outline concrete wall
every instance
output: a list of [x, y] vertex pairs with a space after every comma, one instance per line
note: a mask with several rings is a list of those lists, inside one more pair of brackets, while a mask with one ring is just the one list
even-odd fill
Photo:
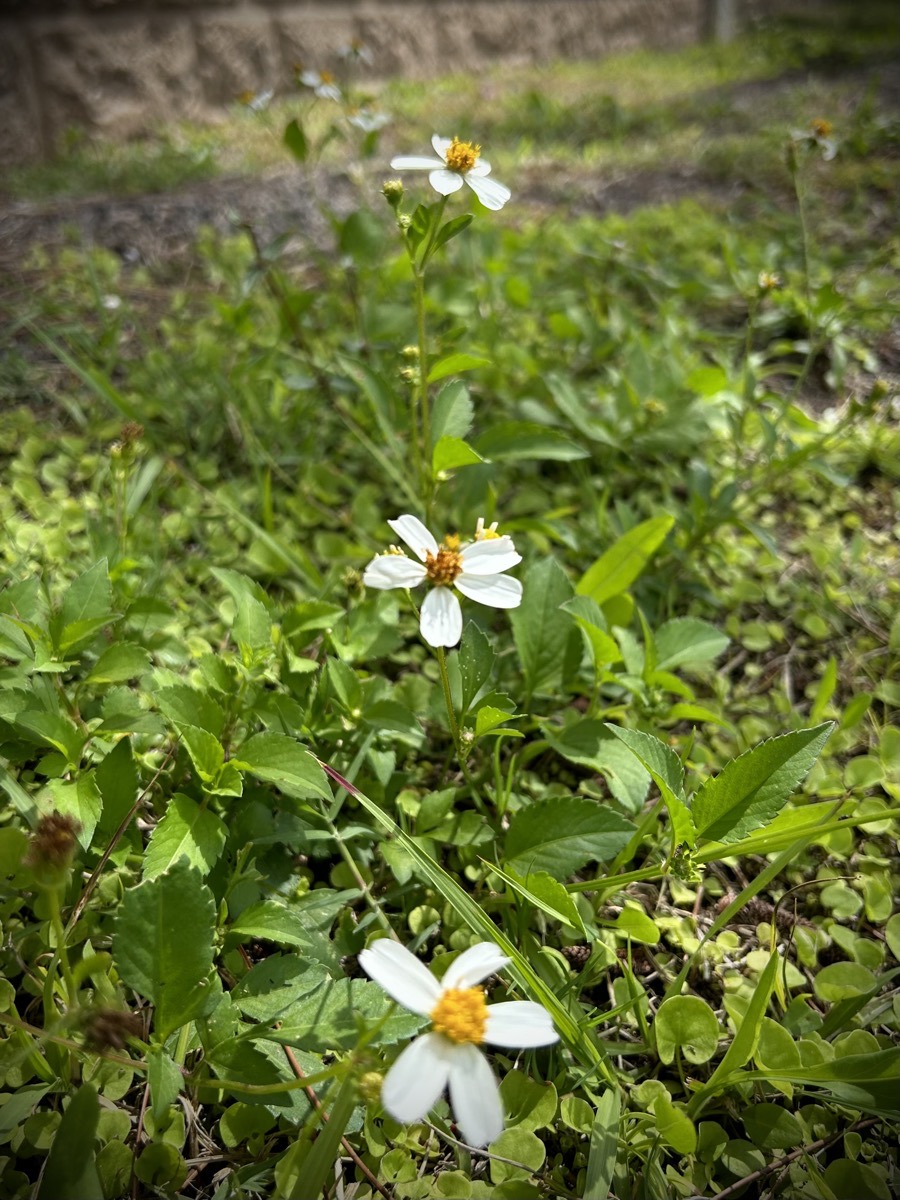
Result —
[[173, 118], [211, 119], [245, 90], [289, 89], [297, 62], [319, 69], [334, 66], [339, 48], [357, 37], [372, 51], [374, 76], [404, 75], [423, 79], [450, 71], [470, 71], [489, 63], [543, 61], [558, 57], [594, 57], [639, 46], [679, 46], [708, 33], [713, 4], [739, 5], [741, 18], [778, 8], [777, 0], [421, 0], [19, 0], [0, 0], [0, 163], [23, 162], [50, 155], [64, 129], [74, 126], [125, 138], [150, 130], [155, 122]]

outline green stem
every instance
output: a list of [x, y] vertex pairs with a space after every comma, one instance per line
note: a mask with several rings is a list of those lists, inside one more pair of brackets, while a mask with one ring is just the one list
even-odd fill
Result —
[[334, 1102], [327, 1115], [327, 1120], [302, 1163], [301, 1168], [286, 1194], [286, 1200], [302, 1200], [323, 1195], [329, 1178], [333, 1173], [334, 1164], [339, 1152], [341, 1141], [357, 1101], [356, 1081], [352, 1072], [348, 1072], [337, 1092]]
[[47, 893], [50, 910], [50, 918], [56, 941], [56, 952], [61, 968], [65, 985], [68, 1007], [76, 1007], [77, 988], [68, 957], [66, 942], [66, 934], [61, 915], [59, 888], [50, 888]]
[[436, 647], [436, 654], [440, 672], [443, 693], [452, 737], [456, 752], [457, 760], [463, 775], [471, 790], [473, 799], [478, 807], [483, 810], [484, 806], [479, 794], [476, 783], [467, 765], [465, 749], [463, 745], [461, 733], [454, 709], [445, 652], [443, 647]]

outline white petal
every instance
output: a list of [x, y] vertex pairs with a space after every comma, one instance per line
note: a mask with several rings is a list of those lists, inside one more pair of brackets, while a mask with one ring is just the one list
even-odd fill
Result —
[[493, 1045], [515, 1048], [527, 1048], [554, 1044], [560, 1039], [554, 1027], [550, 1015], [540, 1004], [528, 1001], [513, 1001], [488, 1006], [485, 1041]]
[[507, 571], [522, 561], [521, 556], [515, 550], [512, 540], [507, 536], [497, 537], [474, 542], [461, 551], [464, 574], [472, 576], [488, 576]]
[[521, 603], [522, 585], [520, 581], [507, 575], [500, 575], [488, 577], [474, 577], [464, 573], [455, 580], [455, 586], [462, 594], [470, 599], [487, 606], [504, 609], [515, 608]]
[[434, 133], [431, 140], [434, 151], [445, 161], [447, 151], [452, 143], [452, 138], [444, 138]]
[[460, 174], [444, 169], [432, 171], [429, 176], [429, 181], [432, 187], [442, 195], [446, 196], [456, 192], [462, 187], [463, 178]]
[[481, 177], [489, 175], [491, 171], [491, 166], [489, 162], [479, 157], [474, 164], [469, 170], [467, 174]]
[[383, 938], [359, 953], [359, 965], [393, 999], [411, 1011], [424, 1015], [430, 1014], [440, 996], [441, 986], [424, 964], [404, 946], [390, 938]]
[[505, 956], [497, 945], [491, 942], [481, 942], [463, 951], [453, 962], [444, 974], [441, 985], [442, 990], [454, 988], [467, 988], [475, 986], [492, 974], [506, 966], [511, 960]]
[[363, 581], [367, 587], [379, 589], [406, 588], [413, 587], [422, 582], [425, 577], [425, 569], [423, 565], [402, 555], [383, 554], [375, 557], [366, 567], [363, 577]]
[[417, 169], [432, 170], [436, 168], [441, 168], [445, 165], [442, 160], [437, 160], [431, 157], [419, 156], [399, 156], [392, 159], [390, 165], [392, 170], [413, 170]]
[[454, 594], [447, 587], [439, 586], [428, 592], [422, 606], [420, 616], [420, 631], [426, 643], [433, 647], [452, 647], [458, 643], [462, 634], [462, 615], [459, 602]]
[[470, 173], [466, 175], [465, 180], [484, 206], [495, 211], [500, 210], [511, 197], [510, 190], [492, 178], [476, 175]]
[[404, 1124], [423, 1119], [437, 1101], [448, 1081], [455, 1046], [439, 1034], [429, 1033], [414, 1040], [401, 1054], [391, 1068], [383, 1083], [381, 1097], [384, 1108], [396, 1120]]
[[484, 1146], [498, 1138], [504, 1127], [504, 1113], [497, 1082], [486, 1058], [472, 1043], [466, 1043], [455, 1047], [450, 1064], [449, 1078], [451, 1102], [455, 1118], [467, 1143], [477, 1147]]
[[424, 562], [428, 553], [436, 555], [439, 547], [435, 538], [418, 518], [410, 514], [405, 514], [395, 519], [387, 522], [390, 527], [407, 546]]

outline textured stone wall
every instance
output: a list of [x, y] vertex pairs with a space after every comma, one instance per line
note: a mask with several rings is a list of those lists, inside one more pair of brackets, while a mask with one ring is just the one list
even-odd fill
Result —
[[[73, 126], [126, 138], [147, 131], [161, 120], [176, 118], [211, 119], [244, 90], [287, 89], [298, 61], [319, 68], [333, 66], [340, 47], [357, 37], [372, 50], [374, 76], [404, 75], [423, 79], [452, 70], [475, 70], [489, 63], [543, 61], [556, 57], [593, 57], [642, 45], [675, 46], [692, 42], [709, 30], [711, 0], [354, 0], [77, 0], [0, 0], [0, 163], [22, 162], [51, 155], [61, 132]], [[775, 0], [740, 0], [743, 15], [780, 7]]]

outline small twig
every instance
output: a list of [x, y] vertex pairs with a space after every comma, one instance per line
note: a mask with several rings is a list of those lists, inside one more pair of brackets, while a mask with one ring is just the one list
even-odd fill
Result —
[[826, 1149], [850, 1132], [870, 1127], [879, 1123], [879, 1118], [871, 1118], [854, 1124], [848, 1129], [822, 1138], [808, 1146], [802, 1146], [783, 1158], [740, 1179], [715, 1195], [711, 1200], [727, 1200], [750, 1184], [777, 1172], [805, 1154], [815, 1154]]
[[[391, 1195], [379, 1181], [359, 1156], [347, 1138], [342, 1135], [341, 1142], [344, 1150], [357, 1168], [365, 1177], [370, 1185], [387, 1200], [391, 1200]], [[329, 1118], [313, 1088], [307, 1086], [305, 1090], [310, 1102], [323, 1124], [328, 1122]], [[297, 1078], [304, 1078], [305, 1074], [296, 1059], [291, 1048], [287, 1046], [283, 1046], [284, 1053]]]
[[[510, 1158], [496, 1154], [482, 1148], [475, 1147], [447, 1133], [431, 1123], [426, 1121], [424, 1124], [435, 1134], [440, 1138], [472, 1155], [505, 1164], [527, 1172], [530, 1176], [537, 1176], [535, 1170], [526, 1164]], [[576, 1194], [562, 1188], [560, 1184], [554, 1181], [553, 1197], [566, 1197], [570, 1200], [580, 1200]], [[542, 1186], [539, 1178], [539, 1186]]]
[[99, 880], [101, 874], [111, 856], [144, 800], [150, 792], [175, 752], [173, 745], [167, 752], [162, 762], [150, 781], [141, 792], [113, 835], [103, 852], [72, 912], [66, 927], [66, 934], [70, 933], [80, 918]]

